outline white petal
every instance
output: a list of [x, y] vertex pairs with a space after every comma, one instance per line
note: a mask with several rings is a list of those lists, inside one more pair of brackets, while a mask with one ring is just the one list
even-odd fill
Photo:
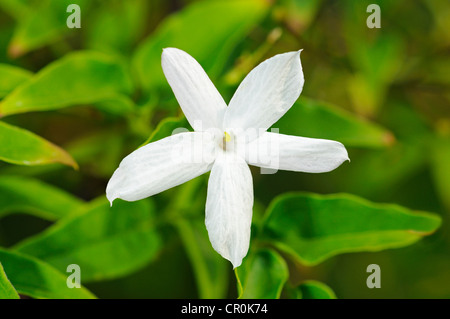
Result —
[[245, 157], [249, 164], [261, 167], [268, 168], [313, 173], [321, 173], [333, 170], [342, 164], [344, 161], [349, 160], [347, 151], [341, 143], [330, 140], [309, 138], [266, 132], [257, 139], [250, 142], [247, 146]]
[[217, 157], [213, 166], [209, 180], [206, 207], [206, 217], [205, 222], [211, 243], [214, 249], [221, 255], [232, 263], [234, 268], [239, 266], [246, 255], [249, 248], [253, 201], [253, 186], [251, 172], [246, 162], [241, 158], [227, 153], [223, 153]]
[[210, 79], [198, 62], [192, 57], [184, 51], [174, 48], [165, 48], [162, 54], [162, 65], [163, 71], [184, 113], [191, 126], [197, 131], [203, 131], [209, 128], [221, 128], [223, 120], [223, 115], [226, 108], [226, 104]]
[[174, 135], [141, 147], [123, 159], [119, 167], [114, 173], [107, 185], [106, 193], [108, 200], [112, 203], [114, 199], [119, 198], [128, 201], [133, 201], [145, 198], [181, 184], [202, 174], [210, 170], [214, 161], [216, 144], [208, 133], [192, 132], [187, 132]]
[[223, 125], [225, 129], [259, 129], [263, 132], [266, 130], [286, 113], [298, 98], [303, 88], [304, 80], [300, 58], [300, 51], [296, 51], [277, 55], [263, 62], [253, 69], [242, 82], [233, 96], [225, 113]]

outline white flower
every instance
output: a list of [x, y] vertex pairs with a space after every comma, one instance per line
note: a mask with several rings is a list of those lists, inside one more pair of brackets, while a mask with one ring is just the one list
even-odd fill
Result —
[[300, 95], [304, 81], [299, 51], [279, 54], [263, 62], [250, 72], [240, 85], [228, 106], [197, 61], [185, 52], [174, 48], [166, 48], [162, 55], [162, 69], [187, 119], [195, 131], [176, 134], [140, 148], [124, 158], [107, 185], [106, 194], [111, 204], [117, 197], [127, 201], [139, 200], [181, 184], [211, 170], [208, 184], [205, 221], [211, 243], [214, 249], [236, 267], [240, 265], [249, 248], [253, 201], [252, 177], [248, 164], [266, 168], [315, 173], [331, 171], [348, 159], [347, 151], [341, 143], [328, 140], [299, 137], [266, 132], [278, 119], [286, 113]]

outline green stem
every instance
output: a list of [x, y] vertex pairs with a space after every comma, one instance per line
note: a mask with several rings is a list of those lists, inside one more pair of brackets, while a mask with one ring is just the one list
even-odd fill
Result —
[[211, 278], [209, 278], [207, 266], [204, 258], [197, 242], [195, 236], [194, 232], [190, 224], [184, 218], [179, 218], [174, 224], [178, 231], [184, 245], [186, 252], [191, 263], [193, 268], [198, 289], [199, 297], [203, 299], [214, 298], [216, 297], [213, 290], [211, 286]]
[[169, 218], [170, 223], [177, 229], [193, 269], [198, 289], [199, 298], [217, 298], [214, 292], [214, 287], [212, 287], [212, 280], [210, 277], [206, 261], [200, 249], [200, 246], [196, 239], [195, 233], [190, 222], [187, 221], [183, 213], [187, 210], [194, 210], [196, 205], [193, 205], [197, 191], [202, 186], [203, 178], [199, 177], [183, 185], [172, 205], [169, 206], [166, 212]]

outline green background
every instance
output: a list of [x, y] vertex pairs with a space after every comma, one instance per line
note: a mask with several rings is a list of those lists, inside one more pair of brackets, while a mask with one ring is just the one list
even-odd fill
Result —
[[[0, 297], [28, 296], [38, 298], [176, 298], [450, 298], [450, 56], [450, 5], [448, 1], [258, 0], [171, 0], [90, 1], [60, 0], [0, 0], [0, 195]], [[236, 271], [211, 248], [204, 224], [204, 207], [208, 174], [151, 198], [132, 203], [117, 201], [111, 210], [105, 196], [106, 184], [123, 157], [145, 143], [169, 136], [175, 127], [189, 127], [160, 68], [163, 47], [182, 48], [200, 62], [227, 102], [247, 73], [265, 59], [279, 53], [302, 49], [301, 59], [306, 82], [299, 100], [275, 126], [281, 133], [342, 141], [352, 161], [327, 174], [311, 174], [280, 171], [272, 175], [262, 175], [252, 166], [255, 200], [250, 253]], [[82, 289], [66, 288], [67, 265], [74, 263], [80, 264]], [[81, 6], [81, 29], [68, 29], [66, 7], [73, 2]], [[366, 266], [377, 263], [381, 269], [381, 289], [368, 289]], [[373, 2], [381, 8], [381, 28], [368, 29], [366, 8]]]

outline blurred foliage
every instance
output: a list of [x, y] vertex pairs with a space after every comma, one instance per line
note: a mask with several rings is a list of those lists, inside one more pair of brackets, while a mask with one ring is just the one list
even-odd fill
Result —
[[297, 298], [308, 299], [336, 299], [334, 292], [326, 285], [320, 282], [312, 280], [307, 280], [300, 285], [294, 290], [293, 290], [297, 297]]
[[[18, 294], [38, 298], [180, 298], [450, 298], [450, 89], [450, 5], [447, 1], [329, 0], [91, 0], [0, 0], [0, 160], [0, 280], [0, 298], [18, 298]], [[328, 174], [306, 174], [280, 171], [273, 175], [254, 174], [255, 199], [251, 247], [242, 265], [235, 270], [211, 248], [204, 224], [207, 176], [202, 176], [183, 185], [135, 203], [118, 202], [110, 209], [105, 197], [106, 183], [123, 157], [140, 146], [168, 136], [178, 127], [190, 129], [159, 66], [163, 47], [182, 48], [199, 61], [228, 102], [245, 74], [265, 59], [279, 53], [302, 49], [302, 63], [306, 80], [301, 98], [274, 127], [286, 134], [337, 140], [347, 145], [351, 162]], [[375, 263], [381, 266], [382, 289], [366, 288], [366, 266]], [[67, 5], [74, 3], [81, 6], [81, 30], [66, 27]], [[373, 2], [381, 7], [381, 29], [368, 29], [366, 7]], [[67, 266], [74, 263], [80, 265], [82, 289], [67, 289]]]

